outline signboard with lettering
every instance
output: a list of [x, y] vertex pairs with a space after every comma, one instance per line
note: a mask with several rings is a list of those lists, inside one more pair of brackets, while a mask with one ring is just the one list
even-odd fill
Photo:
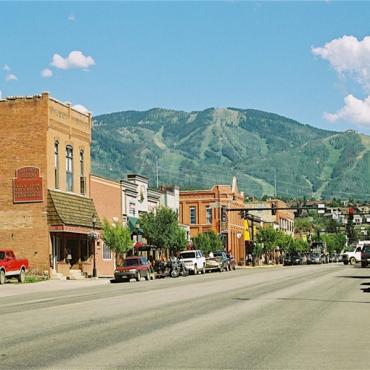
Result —
[[13, 202], [18, 203], [43, 202], [43, 192], [42, 177], [40, 177], [40, 172], [39, 168], [35, 167], [24, 167], [16, 170], [16, 176], [13, 180]]

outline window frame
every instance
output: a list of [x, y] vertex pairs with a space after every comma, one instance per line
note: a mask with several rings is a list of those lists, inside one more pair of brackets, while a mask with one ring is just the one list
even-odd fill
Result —
[[[69, 192], [73, 192], [73, 149], [72, 145], [67, 145], [66, 148], [66, 191]], [[69, 181], [71, 181], [70, 186], [69, 185]]]
[[[196, 213], [196, 206], [190, 206], [189, 209], [189, 221], [191, 225], [192, 225], [196, 224], [197, 220]], [[192, 211], [194, 211], [193, 217], [192, 215]], [[194, 220], [194, 222], [192, 222], [192, 217]]]

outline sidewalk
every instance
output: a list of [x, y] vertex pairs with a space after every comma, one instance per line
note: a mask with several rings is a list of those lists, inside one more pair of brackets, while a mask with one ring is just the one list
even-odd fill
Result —
[[40, 292], [45, 292], [67, 290], [65, 289], [71, 290], [80, 288], [98, 286], [102, 285], [106, 285], [110, 283], [110, 278], [100, 278], [98, 279], [70, 280], [48, 280], [35, 283], [29, 283], [21, 284], [14, 282], [8, 282], [5, 284], [0, 286], [0, 298], [5, 297], [21, 295]]

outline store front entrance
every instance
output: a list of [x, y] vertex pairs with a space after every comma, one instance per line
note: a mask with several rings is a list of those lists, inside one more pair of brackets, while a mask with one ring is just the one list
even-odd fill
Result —
[[59, 232], [57, 233], [51, 233], [52, 247], [52, 267], [55, 272], [60, 273], [67, 277], [69, 274], [70, 270], [80, 270], [83, 274], [89, 275], [90, 269], [92, 273], [93, 248], [92, 243], [86, 234], [77, 234], [65, 232]]

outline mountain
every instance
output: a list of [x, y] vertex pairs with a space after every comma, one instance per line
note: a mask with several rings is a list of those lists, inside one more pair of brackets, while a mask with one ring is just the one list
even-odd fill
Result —
[[261, 196], [274, 194], [276, 181], [277, 195], [288, 198], [297, 197], [370, 199], [370, 137], [358, 133], [352, 130], [344, 132], [336, 132], [319, 129], [275, 114], [249, 109], [223, 108], [212, 108], [201, 111], [188, 112], [160, 109], [155, 108], [147, 111], [127, 111], [101, 115], [94, 118], [92, 148], [92, 169], [95, 174], [115, 179], [123, 178], [126, 173], [135, 172], [148, 176], [153, 187], [156, 183], [156, 170], [158, 170], [160, 184], [176, 184], [183, 188], [206, 188], [218, 183], [231, 183], [232, 176], [237, 175], [240, 189], [248, 195]]

